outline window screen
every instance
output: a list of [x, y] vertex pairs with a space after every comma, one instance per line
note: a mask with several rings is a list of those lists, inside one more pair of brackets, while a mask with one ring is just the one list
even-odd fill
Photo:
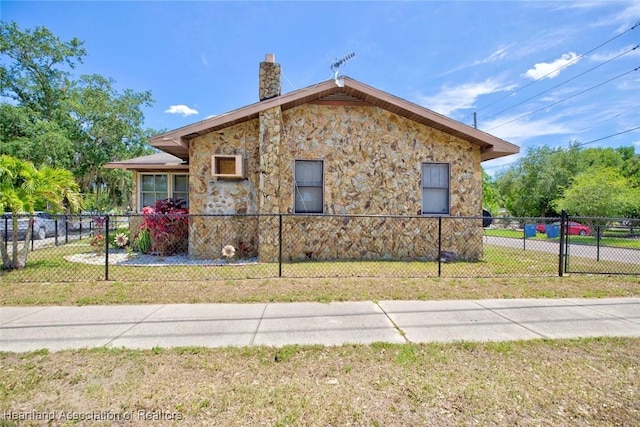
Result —
[[295, 161], [295, 213], [323, 213], [323, 161], [300, 161]]
[[422, 209], [423, 214], [449, 214], [449, 165], [444, 163], [426, 163], [422, 165], [422, 190], [423, 194]]

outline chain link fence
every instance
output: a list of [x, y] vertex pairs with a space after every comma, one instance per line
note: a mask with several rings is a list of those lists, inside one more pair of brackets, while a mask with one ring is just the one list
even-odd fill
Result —
[[[556, 276], [568, 273], [640, 275], [640, 220], [607, 218], [517, 218], [393, 216], [295, 215], [99, 215], [51, 216], [44, 234], [38, 232], [42, 221], [21, 218], [15, 240], [10, 216], [0, 217], [3, 252], [2, 282], [67, 282], [108, 280], [130, 282], [200, 281], [275, 278], [384, 277], [393, 278], [463, 277], [527, 277]], [[26, 246], [26, 267], [8, 270], [7, 266], [13, 259], [15, 247], [18, 258]], [[33, 228], [30, 238], [26, 240], [25, 226]]]

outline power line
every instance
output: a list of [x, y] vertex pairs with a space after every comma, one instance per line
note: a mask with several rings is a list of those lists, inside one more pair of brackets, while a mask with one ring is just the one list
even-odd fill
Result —
[[640, 108], [640, 104], [635, 106], [627, 110], [608, 118], [584, 128], [577, 133], [582, 133], [597, 126], [599, 126], [604, 123], [610, 120], [612, 120], [621, 116], [627, 113], [636, 109]]
[[593, 48], [587, 52], [578, 56], [571, 61], [565, 64], [534, 80], [526, 85], [522, 87], [517, 90], [513, 90], [508, 93], [502, 97], [491, 103], [477, 110], [476, 109], [476, 113], [485, 109], [489, 107], [518, 92], [518, 90], [522, 90], [530, 86], [554, 73], [563, 69], [575, 62], [605, 45], [620, 37], [628, 32], [633, 30], [640, 26], [640, 21], [639, 21], [628, 29], [621, 33], [608, 40]]
[[623, 134], [634, 131], [640, 129], [640, 126], [637, 126], [637, 127], [620, 132], [604, 137], [590, 141], [583, 143], [579, 143], [575, 145], [579, 147], [593, 143], [607, 139]]
[[536, 113], [563, 102], [604, 85], [622, 77], [635, 71], [640, 70], [640, 67], [638, 67], [625, 73], [619, 75], [606, 81], [579, 92], [563, 99], [547, 105], [543, 107], [526, 114], [493, 127], [484, 131], [487, 132], [514, 122], [526, 117], [530, 116]]
[[[583, 143], [579, 143], [574, 146], [579, 147], [586, 145], [601, 141], [633, 131], [640, 130], [640, 126], [636, 127], [610, 135]], [[518, 160], [513, 162], [492, 166], [487, 167], [483, 167], [484, 170], [491, 169], [500, 168], [516, 164], [520, 161]]]
[[582, 76], [587, 73], [592, 71], [610, 62], [639, 48], [640, 45], [637, 45], [632, 48], [592, 68], [571, 78], [548, 89], [544, 91], [530, 97], [518, 103], [491, 115], [483, 119], [487, 120], [502, 113], [525, 103], [541, 95], [551, 91], [561, 86]]

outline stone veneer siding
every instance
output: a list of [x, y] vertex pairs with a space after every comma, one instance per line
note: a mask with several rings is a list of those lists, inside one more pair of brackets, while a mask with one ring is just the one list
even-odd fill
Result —
[[[294, 212], [294, 160], [315, 159], [324, 161], [324, 213], [339, 215], [385, 215], [418, 216], [422, 209], [422, 162], [441, 162], [450, 164], [450, 216], [455, 217], [481, 215], [481, 188], [480, 147], [374, 106], [339, 106], [307, 104], [282, 112], [277, 107], [263, 112], [259, 118], [196, 138], [190, 143], [190, 213], [195, 215], [248, 213], [273, 214]], [[311, 252], [313, 258], [324, 259], [380, 258], [433, 259], [437, 258], [437, 218], [416, 218], [399, 225], [370, 218], [345, 218], [305, 216], [285, 217], [283, 224], [283, 259], [304, 259]], [[261, 261], [276, 261], [278, 252], [278, 235], [277, 218], [261, 217], [255, 227], [240, 226], [224, 239], [210, 231], [216, 227], [212, 218], [194, 217], [190, 232], [190, 255], [197, 258], [218, 258], [222, 246], [232, 241], [255, 242]], [[470, 220], [454, 220], [448, 217], [443, 220], [443, 250], [454, 252], [461, 259], [479, 259], [482, 255], [482, 229], [480, 220], [475, 227]], [[247, 159], [247, 179], [228, 181], [211, 179], [211, 154], [243, 154]]]
[[259, 100], [263, 100], [272, 98], [281, 95], [281, 81], [280, 77], [281, 73], [281, 65], [278, 63], [268, 61], [260, 62], [259, 69]]

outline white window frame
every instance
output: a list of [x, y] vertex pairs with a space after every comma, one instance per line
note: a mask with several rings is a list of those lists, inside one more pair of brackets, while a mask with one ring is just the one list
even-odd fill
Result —
[[[294, 213], [301, 214], [320, 214], [324, 213], [324, 204], [325, 196], [324, 198], [325, 183], [324, 178], [325, 180], [325, 165], [323, 159], [294, 159], [294, 198], [293, 202], [294, 206]], [[321, 167], [320, 167], [322, 175], [320, 180], [321, 184], [319, 185], [312, 185], [298, 186], [296, 179], [296, 170], [299, 162], [320, 163]], [[316, 188], [320, 187], [321, 194], [320, 207], [320, 211], [315, 211], [311, 212], [307, 210], [298, 210], [298, 196], [300, 196], [300, 189], [305, 187]]]
[[[450, 163], [440, 162], [423, 162], [421, 165], [421, 182], [422, 204], [421, 210], [423, 215], [449, 215], [451, 210], [451, 167]], [[425, 203], [427, 201], [425, 195], [425, 190], [430, 190], [440, 192], [439, 190], [446, 193], [446, 210], [443, 211], [427, 210]], [[447, 176], [445, 180], [440, 180], [439, 185], [425, 186], [425, 174], [430, 165], [440, 168], [446, 166], [446, 172]], [[446, 180], [446, 183], [441, 182]]]
[[144, 176], [150, 176], [165, 175], [167, 178], [167, 193], [165, 199], [170, 197], [173, 198], [175, 190], [175, 177], [179, 176], [183, 176], [187, 178], [187, 193], [185, 198], [188, 208], [189, 200], [188, 196], [189, 194], [189, 174], [185, 173], [159, 172], [149, 172], [147, 173], [139, 173], [138, 178], [138, 185], [137, 196], [139, 211], [141, 211], [146, 206], [143, 206], [143, 195], [142, 182]]

